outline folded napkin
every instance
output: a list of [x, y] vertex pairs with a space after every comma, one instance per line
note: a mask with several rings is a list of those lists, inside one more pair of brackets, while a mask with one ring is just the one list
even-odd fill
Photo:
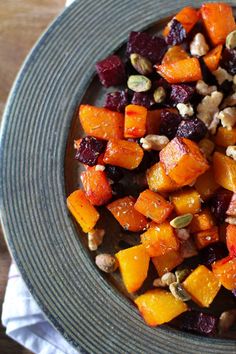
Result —
[[[2, 311], [2, 323], [6, 328], [6, 334], [13, 339], [34, 353], [39, 354], [78, 354], [79, 352], [73, 348], [51, 324], [47, 320], [35, 301], [32, 297], [20, 275], [19, 271], [13, 262], [10, 268], [7, 286]], [[66, 5], [67, 7], [75, 0], [67, 0]]]

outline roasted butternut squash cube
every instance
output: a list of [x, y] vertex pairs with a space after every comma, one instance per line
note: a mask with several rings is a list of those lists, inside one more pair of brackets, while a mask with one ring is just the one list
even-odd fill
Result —
[[199, 193], [193, 188], [189, 188], [187, 189], [182, 191], [178, 191], [172, 194], [171, 193], [170, 199], [174, 207], [175, 211], [177, 215], [181, 215], [189, 213], [194, 214], [200, 211], [201, 207], [201, 199]]
[[143, 107], [144, 106], [129, 104], [131, 105], [126, 106], [125, 111], [125, 117], [124, 134], [125, 138], [137, 138], [145, 136], [146, 130], [147, 112], [147, 108]]
[[195, 242], [199, 250], [209, 245], [218, 241], [219, 241], [219, 238], [218, 227], [214, 226], [212, 228], [208, 230], [200, 231], [194, 234], [194, 236]]
[[218, 146], [222, 146], [227, 148], [230, 145], [235, 145], [236, 143], [236, 128], [232, 128], [231, 130], [228, 129], [223, 127], [219, 127], [217, 131], [217, 133], [215, 137], [215, 142]]
[[220, 186], [215, 180], [214, 172], [212, 167], [210, 167], [206, 172], [198, 177], [194, 186], [200, 195], [203, 200], [205, 201], [211, 197]]
[[[188, 6], [181, 9], [173, 18], [174, 19], [181, 23], [187, 33], [192, 29], [197, 22], [199, 18], [199, 14], [197, 10], [193, 8]], [[168, 35], [170, 29], [171, 23], [171, 21], [170, 21], [165, 28], [163, 32], [163, 35], [166, 36]]]
[[133, 197], [129, 196], [126, 197], [118, 199], [107, 205], [107, 209], [111, 212], [116, 219], [125, 230], [136, 232], [144, 230], [147, 227], [148, 223], [146, 217], [142, 214], [140, 213], [134, 208], [135, 200]]
[[171, 293], [165, 290], [159, 289], [153, 289], [155, 290], [150, 290], [136, 298], [134, 302], [137, 305], [140, 312], [146, 323], [150, 326], [156, 326], [170, 321], [184, 312], [187, 311], [188, 308], [186, 304], [180, 300], [175, 298]]
[[177, 45], [169, 48], [165, 54], [162, 60], [162, 64], [171, 64], [177, 62], [177, 61], [189, 58], [189, 56], [187, 52], [180, 46], [178, 46]]
[[147, 170], [146, 175], [148, 185], [150, 190], [154, 191], [155, 192], [170, 192], [174, 191], [178, 189], [178, 187], [177, 183], [172, 180], [166, 173], [162, 163], [158, 162], [149, 169]]
[[134, 206], [137, 211], [156, 222], [157, 223], [163, 223], [166, 219], [171, 213], [173, 209], [173, 207], [171, 203], [165, 200], [162, 196], [147, 189], [140, 194]]
[[183, 261], [184, 260], [179, 251], [175, 251], [173, 250], [166, 253], [163, 255], [155, 257], [152, 258], [152, 261], [158, 273], [159, 277], [160, 277], [167, 272], [169, 272], [176, 267], [182, 263]]
[[209, 269], [202, 265], [200, 265], [187, 277], [183, 283], [183, 285], [186, 290], [191, 296], [193, 301], [197, 303], [200, 306], [204, 307], [208, 307], [212, 302], [220, 289], [221, 285], [219, 281], [215, 275]]
[[236, 258], [229, 256], [225, 258], [220, 260], [213, 263], [212, 268], [213, 272], [220, 282], [226, 289], [231, 290], [235, 289], [236, 287]]
[[201, 152], [197, 144], [190, 140], [189, 139], [176, 137], [168, 143], [166, 147], [161, 150], [160, 155], [160, 160], [163, 164], [167, 175], [172, 179], [179, 185], [182, 186], [191, 184], [195, 179], [206, 171], [209, 167], [208, 163], [206, 159]]
[[81, 124], [86, 134], [99, 138], [107, 140], [112, 139], [122, 139], [124, 134], [124, 116], [120, 113], [109, 110], [105, 108], [88, 105], [81, 105], [79, 111], [79, 115]]
[[95, 208], [86, 197], [85, 193], [81, 190], [76, 190], [68, 196], [67, 200], [67, 204], [68, 208], [77, 221], [80, 225], [83, 231], [87, 233], [87, 232], [91, 231], [94, 227], [99, 218], [99, 214]]
[[122, 140], [109, 140], [105, 151], [104, 160], [105, 163], [121, 167], [132, 170], [139, 166], [142, 160], [143, 156], [144, 155], [143, 150], [138, 144], [139, 143]]
[[221, 55], [223, 47], [222, 45], [218, 45], [206, 54], [203, 58], [204, 61], [210, 71], [216, 71], [219, 66], [220, 61], [221, 57]]
[[134, 246], [124, 250], [119, 251], [116, 255], [116, 257], [119, 263], [120, 272], [121, 272], [122, 279], [127, 290], [130, 293], [137, 291], [142, 285], [147, 276], [150, 258], [143, 245], [137, 245], [139, 246]]
[[235, 257], [236, 257], [236, 225], [231, 225], [229, 224], [226, 229], [226, 240], [227, 246], [230, 256]]
[[214, 174], [216, 182], [221, 186], [231, 191], [236, 192], [236, 161], [219, 152], [215, 152], [213, 156], [213, 162]]
[[190, 227], [190, 232], [194, 233], [197, 232], [204, 231], [212, 228], [215, 224], [213, 217], [209, 209], [205, 209], [199, 213], [194, 215], [191, 223], [189, 227]]
[[141, 235], [141, 241], [144, 246], [150, 257], [154, 257], [166, 254], [167, 253], [172, 250], [178, 250], [179, 246], [179, 242], [172, 227], [169, 222], [165, 222], [160, 224], [151, 223], [150, 228], [146, 232]]

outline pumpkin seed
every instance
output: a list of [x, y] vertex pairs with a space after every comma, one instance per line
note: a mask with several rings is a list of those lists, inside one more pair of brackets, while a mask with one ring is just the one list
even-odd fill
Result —
[[228, 49], [232, 49], [236, 48], [236, 30], [232, 31], [231, 34], [230, 32], [226, 38], [226, 46]]
[[191, 300], [191, 297], [186, 291], [180, 283], [176, 282], [170, 284], [169, 288], [172, 294], [175, 298], [183, 301], [187, 301]]
[[145, 92], [151, 89], [151, 80], [146, 77], [142, 75], [131, 75], [128, 79], [128, 80], [127, 84], [129, 89], [133, 90], [135, 92]]
[[115, 271], [118, 267], [118, 263], [116, 258], [113, 256], [109, 254], [107, 254], [103, 253], [105, 254], [100, 254], [96, 256], [95, 261], [96, 264], [99, 269], [106, 273], [111, 273]]
[[233, 310], [229, 310], [222, 313], [219, 319], [218, 327], [219, 329], [220, 334], [224, 333], [225, 332], [235, 323], [236, 323], [236, 309], [231, 309]]
[[153, 95], [154, 101], [157, 103], [161, 103], [165, 100], [166, 96], [166, 93], [163, 87], [159, 86], [161, 87], [156, 88]]
[[177, 270], [175, 272], [176, 279], [178, 283], [180, 283], [184, 281], [191, 272], [191, 270], [187, 268], [183, 269]]
[[176, 282], [176, 275], [175, 277], [174, 273], [168, 272], [166, 273], [161, 277], [161, 281], [166, 285], [168, 286], [173, 283]]
[[162, 278], [156, 278], [155, 280], [154, 278], [153, 285], [155, 287], [166, 287], [166, 284], [163, 283], [161, 279]]
[[193, 218], [193, 215], [189, 213], [187, 214], [185, 214], [177, 217], [172, 220], [171, 219], [170, 225], [175, 228], [183, 228], [189, 225], [191, 222]]
[[132, 65], [138, 73], [142, 75], [146, 75], [151, 74], [153, 70], [152, 63], [146, 58], [136, 53], [134, 53], [130, 55], [131, 65], [132, 63]]

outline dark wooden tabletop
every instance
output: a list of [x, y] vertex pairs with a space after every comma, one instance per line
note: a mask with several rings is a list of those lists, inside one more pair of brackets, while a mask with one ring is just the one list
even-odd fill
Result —
[[[7, 97], [15, 77], [26, 55], [37, 39], [53, 19], [64, 8], [65, 0], [1, 0], [0, 3], [0, 118], [2, 115]], [[10, 257], [0, 228], [0, 312], [2, 307], [10, 262]], [[5, 330], [0, 324], [0, 354], [29, 354], [30, 352], [16, 343], [5, 335]]]

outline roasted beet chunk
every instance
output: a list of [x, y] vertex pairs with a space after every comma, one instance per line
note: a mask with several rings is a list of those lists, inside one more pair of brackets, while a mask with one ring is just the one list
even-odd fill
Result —
[[230, 191], [223, 188], [219, 188], [213, 196], [210, 201], [210, 204], [211, 210], [216, 220], [217, 224], [220, 224], [224, 222], [226, 216], [226, 212], [229, 206], [233, 193], [233, 192]]
[[119, 85], [123, 83], [124, 83], [126, 75], [125, 74], [125, 68], [123, 63], [120, 58], [116, 55], [112, 55], [107, 58], [101, 61], [96, 64], [96, 70], [100, 80], [101, 84], [106, 87], [115, 86]]
[[226, 80], [219, 86], [219, 90], [225, 94], [226, 95], [231, 95], [229, 94], [233, 93], [233, 82], [231, 82], [227, 80]]
[[132, 98], [132, 99], [131, 103], [136, 105], [140, 105], [146, 107], [148, 109], [150, 109], [155, 103], [155, 102], [152, 95], [149, 93], [135, 92]]
[[171, 93], [170, 98], [172, 102], [176, 104], [180, 103], [184, 103], [189, 102], [192, 97], [195, 90], [195, 88], [189, 85], [183, 84], [179, 84], [177, 85], [172, 85], [171, 88]]
[[181, 329], [192, 332], [198, 333], [203, 335], [210, 336], [215, 335], [217, 331], [218, 318], [215, 316], [206, 313], [200, 312], [193, 310], [186, 312], [181, 316]]
[[123, 184], [118, 182], [118, 183], [111, 184], [112, 192], [113, 196], [116, 200], [116, 198], [121, 198], [125, 196], [126, 195], [124, 186]]
[[176, 136], [190, 139], [194, 141], [199, 141], [205, 136], [207, 132], [207, 128], [205, 124], [199, 119], [198, 118], [194, 118], [192, 119], [186, 119], [182, 120], [178, 127], [176, 134]]
[[207, 266], [209, 266], [214, 262], [223, 258], [227, 256], [228, 253], [226, 245], [222, 242], [217, 242], [206, 247], [201, 250], [200, 253], [201, 264], [203, 264]]
[[231, 75], [235, 75], [236, 73], [236, 49], [231, 49], [225, 48], [222, 55], [221, 66], [227, 70]]
[[108, 178], [115, 182], [118, 182], [124, 175], [122, 169], [116, 166], [110, 165], [106, 165], [105, 171]]
[[126, 104], [127, 106], [129, 102], [128, 92], [126, 91], [115, 91], [117, 92], [107, 93], [106, 96], [105, 103], [104, 107], [109, 109], [113, 111], [124, 112]]
[[150, 34], [143, 32], [131, 32], [129, 38], [127, 45], [127, 55], [130, 56], [130, 54], [135, 53], [142, 55], [142, 56], [147, 58], [154, 64], [159, 64], [167, 49], [167, 45], [164, 39], [160, 37], [151, 36]]
[[174, 113], [170, 112], [167, 110], [163, 110], [161, 113], [161, 118], [160, 127], [159, 129], [160, 135], [164, 135], [168, 137], [169, 139], [173, 139], [175, 137], [177, 130], [182, 118], [181, 117], [179, 114]]
[[186, 32], [185, 28], [183, 26], [178, 20], [174, 19], [171, 22], [170, 30], [166, 39], [167, 44], [172, 45], [176, 45], [182, 43], [185, 39], [187, 35]]
[[94, 137], [88, 136], [87, 136], [81, 140], [79, 147], [79, 149], [77, 150], [75, 158], [82, 163], [87, 165], [89, 166], [93, 166], [97, 164], [97, 161], [99, 156], [105, 149], [106, 143], [103, 141]]

